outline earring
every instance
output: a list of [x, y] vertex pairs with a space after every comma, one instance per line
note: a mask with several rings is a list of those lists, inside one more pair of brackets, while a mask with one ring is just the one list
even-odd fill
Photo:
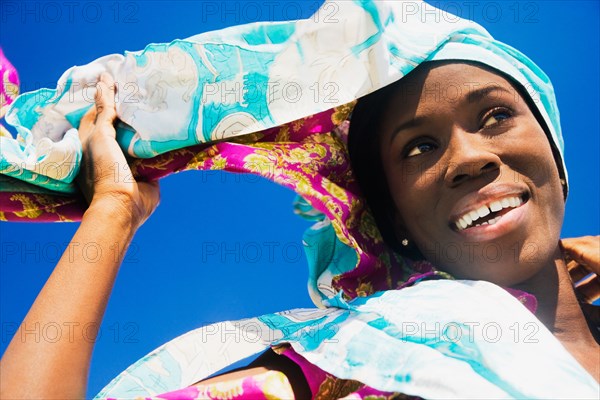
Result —
[[401, 242], [401, 244], [405, 247], [407, 247], [409, 243], [408, 239], [404, 238]]

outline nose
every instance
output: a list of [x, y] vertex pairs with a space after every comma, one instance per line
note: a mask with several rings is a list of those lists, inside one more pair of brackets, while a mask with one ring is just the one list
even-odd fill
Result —
[[447, 185], [452, 186], [460, 185], [461, 183], [488, 173], [499, 170], [501, 161], [498, 155], [493, 151], [493, 147], [488, 139], [477, 133], [472, 133], [459, 130], [455, 130], [452, 134], [447, 150], [449, 154], [448, 165], [444, 179]]

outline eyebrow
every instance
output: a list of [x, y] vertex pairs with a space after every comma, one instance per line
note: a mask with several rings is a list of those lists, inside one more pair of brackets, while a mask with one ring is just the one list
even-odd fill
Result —
[[419, 116], [401, 124], [395, 128], [392, 132], [389, 143], [391, 144], [392, 143], [394, 139], [400, 131], [408, 129], [417, 127], [424, 124], [428, 118], [425, 116]]
[[[465, 103], [472, 103], [480, 101], [495, 91], [500, 91], [512, 95], [512, 93], [501, 85], [493, 84], [470, 91], [462, 102]], [[389, 143], [391, 144], [398, 133], [404, 130], [417, 127], [424, 124], [428, 120], [428, 116], [419, 116], [399, 125], [392, 131]]]
[[482, 88], [475, 89], [467, 94], [466, 98], [466, 102], [470, 103], [479, 101], [486, 97], [492, 92], [497, 91], [501, 91], [507, 94], [513, 94], [504, 87], [496, 84], [488, 85]]

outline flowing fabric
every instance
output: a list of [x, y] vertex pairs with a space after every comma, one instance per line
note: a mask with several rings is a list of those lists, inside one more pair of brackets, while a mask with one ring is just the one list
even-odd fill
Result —
[[125, 371], [99, 393], [98, 397], [133, 398], [189, 386], [232, 362], [242, 359], [273, 344], [289, 343], [297, 353], [337, 378], [361, 382], [381, 392], [403, 393], [424, 398], [497, 399], [597, 398], [599, 388], [596, 382], [574, 359], [535, 316], [506, 291], [491, 283], [480, 281], [435, 280], [422, 282], [401, 290], [390, 290], [347, 302], [340, 296], [330, 300], [330, 307], [323, 309], [299, 309], [243, 320], [218, 323], [187, 333], [152, 352]]
[[[0, 49], [0, 118], [4, 117], [10, 105], [12, 104], [19, 93], [19, 80], [17, 72], [13, 65], [7, 60], [1, 48]], [[10, 134], [2, 124], [0, 124], [0, 135], [8, 138], [12, 138]]]
[[207, 400], [229, 400], [239, 398], [244, 398], [256, 400], [289, 399], [293, 398], [294, 394], [290, 384], [286, 376], [282, 373], [278, 371], [269, 371], [244, 378], [232, 379], [225, 382], [212, 383], [188, 387], [170, 392], [161, 394], [154, 397], [159, 399], [172, 400], [200, 399]]
[[[60, 78], [56, 89], [42, 89], [21, 95], [13, 104], [5, 119], [18, 130], [19, 140], [3, 137], [0, 164], [0, 173], [63, 193], [75, 193], [72, 181], [78, 170], [81, 153], [76, 134], [70, 129], [78, 127], [80, 119], [93, 102], [96, 80], [101, 72], [109, 71], [120, 85], [117, 112], [120, 122], [117, 139], [125, 151], [134, 157], [151, 158], [169, 151], [258, 132], [339, 107], [398, 80], [423, 61], [457, 59], [481, 62], [506, 73], [526, 88], [548, 126], [552, 145], [562, 154], [563, 144], [554, 91], [547, 76], [530, 60], [520, 52], [495, 40], [479, 24], [460, 18], [439, 21], [423, 2], [387, 1], [336, 2], [339, 12], [335, 23], [317, 18], [296, 21], [254, 23], [203, 34], [165, 44], [150, 44], [143, 51], [109, 55], [84, 66], [71, 68]], [[406, 11], [416, 6], [417, 12]]]
[[[0, 219], [27, 221], [68, 221], [80, 219], [86, 205], [73, 180], [79, 170], [81, 147], [76, 130], [84, 113], [92, 106], [97, 78], [103, 70], [111, 73], [119, 86], [117, 141], [129, 156], [135, 179], [152, 180], [183, 170], [219, 170], [260, 175], [294, 190], [299, 195], [294, 211], [316, 222], [303, 238], [309, 264], [309, 292], [318, 309], [288, 311], [247, 320], [214, 324], [186, 334], [150, 353], [112, 381], [97, 397], [146, 397], [181, 390], [193, 397], [197, 391], [185, 388], [237, 360], [257, 353], [272, 345], [289, 343], [297, 354], [332, 376], [369, 385], [348, 395], [397, 393], [436, 398], [534, 398], [563, 397], [598, 398], [598, 385], [525, 306], [534, 308], [532, 296], [522, 293], [510, 294], [491, 283], [427, 279], [448, 277], [426, 262], [408, 263], [384, 245], [350, 170], [346, 147], [348, 120], [356, 99], [402, 78], [420, 63], [431, 60], [466, 60], [479, 62], [504, 72], [527, 89], [548, 128], [550, 143], [560, 156], [558, 168], [566, 180], [560, 124], [553, 88], [547, 76], [528, 58], [516, 50], [493, 39], [481, 26], [464, 19], [436, 21], [429, 5], [415, 1], [338, 2], [337, 23], [327, 23], [320, 19], [242, 25], [169, 43], [148, 45], [143, 51], [108, 56], [65, 72], [55, 88], [21, 94], [10, 107], [5, 120], [18, 131], [18, 138], [1, 136]], [[469, 330], [472, 323], [489, 323], [502, 332], [496, 340]], [[534, 327], [536, 343], [515, 340], [507, 333], [522, 326]]]
[[[131, 162], [135, 179], [150, 180], [183, 170], [218, 170], [258, 174], [293, 190], [301, 196], [295, 212], [321, 222], [305, 234], [313, 245], [306, 247], [309, 262], [311, 295], [317, 306], [343, 289], [349, 299], [396, 287], [436, 271], [427, 262], [409, 266], [385, 246], [360, 194], [350, 169], [345, 144], [348, 119], [355, 100], [401, 78], [423, 61], [457, 59], [478, 61], [507, 73], [528, 90], [548, 127], [551, 145], [562, 155], [563, 144], [554, 91], [548, 77], [522, 53], [492, 38], [484, 28], [471, 21], [459, 18], [439, 21], [429, 4], [409, 1], [351, 1], [335, 3], [339, 10], [334, 24], [320, 18], [283, 22], [260, 22], [210, 32], [165, 44], [152, 44], [138, 52], [105, 56], [85, 66], [69, 68], [59, 80], [57, 89], [42, 89], [18, 96], [5, 118], [19, 133], [17, 140], [1, 136], [0, 169], [0, 218], [5, 220], [60, 221], [79, 220], [87, 205], [72, 181], [78, 170], [82, 150], [76, 133], [80, 118], [92, 104], [97, 76], [108, 70], [121, 85], [117, 113], [121, 122], [116, 137], [125, 152], [138, 158]], [[561, 160], [559, 170], [567, 177]]]

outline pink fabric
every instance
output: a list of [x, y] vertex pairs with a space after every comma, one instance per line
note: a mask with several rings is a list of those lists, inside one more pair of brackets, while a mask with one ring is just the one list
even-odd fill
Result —
[[294, 399], [293, 391], [287, 378], [283, 373], [276, 371], [266, 371], [268, 372], [242, 378], [232, 379], [225, 380], [217, 383], [211, 383], [199, 384], [178, 390], [158, 395], [151, 398], [146, 398], [146, 400], [156, 399], [173, 400], [194, 400], [198, 399], [219, 400], [261, 400], [284, 399]]
[[17, 71], [13, 65], [7, 60], [1, 47], [0, 48], [0, 117], [4, 116], [9, 106], [13, 103], [19, 92], [19, 79]]

